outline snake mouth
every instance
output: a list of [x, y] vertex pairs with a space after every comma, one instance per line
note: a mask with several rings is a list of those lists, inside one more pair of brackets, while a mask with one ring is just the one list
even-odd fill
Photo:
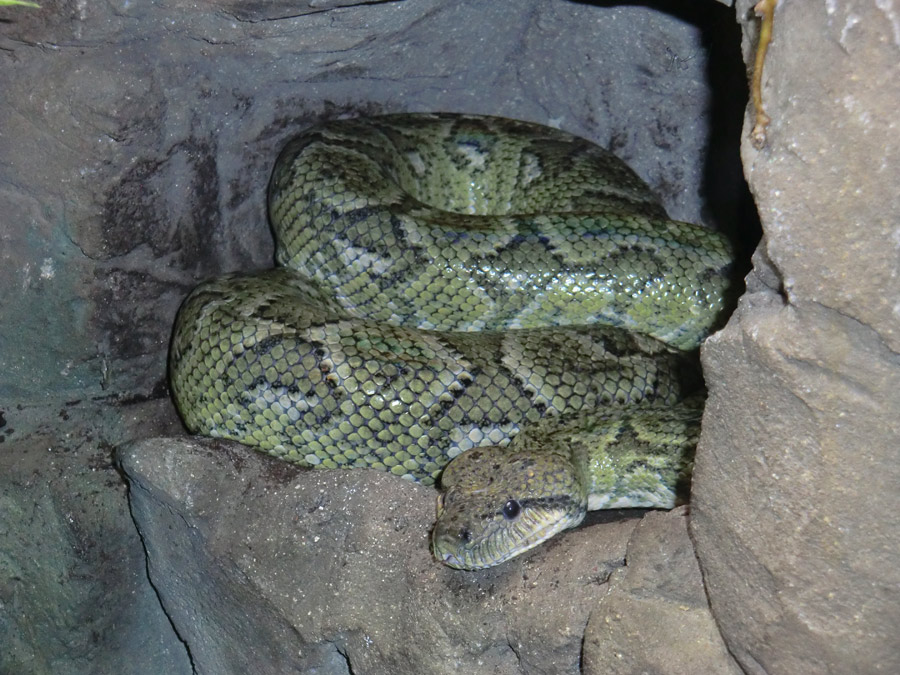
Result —
[[530, 550], [562, 531], [578, 524], [583, 519], [584, 511], [579, 514], [552, 512], [538, 514], [531, 514], [526, 523], [519, 522], [515, 528], [500, 528], [484, 534], [471, 543], [462, 546], [456, 539], [435, 531], [433, 542], [433, 550], [436, 558], [444, 564], [455, 569], [473, 571], [493, 567]]
[[441, 562], [450, 567], [458, 569], [471, 569], [465, 567], [465, 563], [452, 552], [447, 551], [439, 555], [439, 558]]

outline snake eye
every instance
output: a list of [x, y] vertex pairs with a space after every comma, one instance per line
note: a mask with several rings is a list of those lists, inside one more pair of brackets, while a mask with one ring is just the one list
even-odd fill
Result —
[[466, 528], [464, 527], [459, 530], [458, 537], [461, 542], [468, 543], [471, 539], [471, 532]]
[[519, 514], [521, 510], [521, 507], [518, 501], [514, 500], [509, 500], [504, 504], [502, 511], [504, 517], [508, 520], [512, 520], [516, 518]]

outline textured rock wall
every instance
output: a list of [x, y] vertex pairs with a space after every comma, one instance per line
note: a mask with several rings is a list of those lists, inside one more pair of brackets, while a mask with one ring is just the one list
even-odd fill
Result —
[[[612, 147], [658, 190], [675, 217], [733, 221], [729, 200], [710, 202], [717, 213], [701, 214], [702, 195], [722, 176], [702, 159], [709, 137], [706, 41], [718, 38], [704, 12], [688, 8], [668, 14], [635, 7], [603, 8], [565, 2], [390, 2], [309, 13], [288, 3], [126, 3], [116, 9], [97, 3], [50, 2], [42, 10], [0, 9], [1, 71], [0, 194], [4, 200], [0, 287], [5, 290], [0, 355], [5, 390], [22, 402], [102, 396], [158, 396], [164, 393], [164, 359], [172, 319], [181, 299], [196, 281], [223, 271], [269, 266], [272, 252], [262, 196], [273, 159], [286, 139], [316, 118], [341, 114], [411, 110], [450, 110], [508, 115], [559, 126]], [[728, 10], [713, 5], [719, 24]], [[689, 20], [707, 21], [706, 32]]]
[[[692, 529], [714, 614], [733, 654], [748, 673], [900, 673], [900, 532], [898, 523], [900, 471], [896, 456], [900, 445], [900, 137], [896, 112], [900, 96], [900, 12], [887, 3], [809, 1], [783, 3], [776, 14], [775, 37], [765, 69], [764, 94], [772, 118], [767, 146], [758, 151], [744, 143], [745, 172], [759, 208], [765, 233], [744, 297], [727, 327], [704, 344], [703, 361], [710, 392], [693, 484]], [[745, 1], [738, 12], [750, 12]]]
[[[610, 574], [624, 564], [626, 545], [637, 521], [632, 518], [609, 524], [600, 538], [585, 528], [545, 549], [540, 557], [477, 573], [459, 572], [435, 563], [427, 546], [434, 505], [434, 491], [375, 472], [305, 472], [234, 444], [156, 439], [136, 444], [123, 452], [122, 463], [130, 482], [135, 520], [147, 547], [149, 573], [176, 629], [190, 647], [193, 662], [200, 672], [218, 673], [349, 672], [421, 675], [463, 673], [577, 673], [582, 636], [593, 607], [603, 598]], [[720, 663], [725, 648], [713, 628], [710, 636], [718, 643]], [[696, 563], [694, 593], [703, 595]]]

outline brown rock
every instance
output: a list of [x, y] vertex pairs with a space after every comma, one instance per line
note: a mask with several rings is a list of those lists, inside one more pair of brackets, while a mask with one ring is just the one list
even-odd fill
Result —
[[703, 361], [710, 393], [695, 469], [691, 524], [714, 615], [732, 653], [748, 673], [900, 673], [900, 519], [900, 464], [900, 354], [900, 136], [896, 128], [896, 108], [900, 95], [900, 21], [892, 10], [860, 1], [826, 7], [803, 1], [779, 6], [766, 70], [764, 94], [772, 121], [767, 146], [758, 152], [744, 144], [746, 170], [766, 232], [744, 297], [727, 327], [704, 344]]
[[633, 533], [627, 549], [626, 566], [616, 571], [610, 579], [609, 591], [592, 613], [585, 634], [583, 654], [583, 675], [650, 673], [664, 673], [668, 675], [725, 674], [741, 672], [727, 651], [709, 609], [699, 568], [687, 528], [687, 510], [683, 507], [670, 512], [653, 512], [646, 515]]
[[577, 530], [507, 564], [477, 573], [448, 569], [431, 557], [427, 540], [434, 515], [434, 490], [372, 471], [304, 471], [235, 444], [159, 438], [137, 443], [120, 455], [129, 482], [132, 512], [147, 553], [150, 578], [166, 612], [200, 673], [279, 673], [329, 667], [321, 672], [404, 673], [578, 673], [583, 631], [591, 608], [604, 596], [608, 575], [623, 564], [627, 539], [637, 520], [627, 519]]

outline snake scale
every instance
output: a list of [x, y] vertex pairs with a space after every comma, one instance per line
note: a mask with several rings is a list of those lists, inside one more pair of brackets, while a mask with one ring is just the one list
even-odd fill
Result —
[[705, 228], [670, 220], [647, 186], [619, 159], [588, 141], [549, 127], [501, 118], [451, 114], [404, 114], [323, 122], [288, 143], [276, 163], [267, 194], [278, 268], [261, 273], [220, 277], [197, 286], [178, 311], [170, 355], [170, 379], [175, 403], [190, 432], [240, 441], [288, 461], [315, 467], [372, 467], [443, 489], [432, 539], [435, 556], [452, 567], [475, 569], [494, 565], [581, 521], [587, 509], [627, 506], [672, 507], [687, 485], [704, 397], [695, 348], [718, 321], [728, 302], [731, 255], [727, 240]]

